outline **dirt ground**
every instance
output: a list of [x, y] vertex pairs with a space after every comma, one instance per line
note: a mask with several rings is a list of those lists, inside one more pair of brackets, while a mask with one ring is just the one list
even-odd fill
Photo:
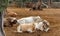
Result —
[[50, 30], [48, 32], [38, 31], [34, 33], [16, 33], [11, 30], [16, 30], [16, 25], [15, 25], [12, 27], [6, 27], [4, 28], [6, 36], [60, 36], [60, 9], [50, 9], [52, 8], [48, 9], [43, 9], [43, 11], [36, 10], [32, 11], [34, 10], [29, 11], [27, 8], [7, 8], [7, 11], [12, 12], [10, 11], [16, 12], [19, 16], [15, 17], [17, 18], [20, 18], [30, 16], [35, 16], [39, 15], [42, 19], [45, 19], [50, 22]]

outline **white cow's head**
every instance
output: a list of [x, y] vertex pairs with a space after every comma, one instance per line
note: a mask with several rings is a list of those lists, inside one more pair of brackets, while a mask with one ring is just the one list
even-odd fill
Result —
[[37, 27], [39, 30], [47, 32], [50, 28], [49, 27], [49, 21], [48, 23], [45, 19], [44, 21], [38, 23], [37, 26]]
[[46, 20], [43, 21], [44, 27], [43, 25], [44, 31], [48, 32], [47, 31], [51, 28], [49, 28], [50, 25], [48, 21]]

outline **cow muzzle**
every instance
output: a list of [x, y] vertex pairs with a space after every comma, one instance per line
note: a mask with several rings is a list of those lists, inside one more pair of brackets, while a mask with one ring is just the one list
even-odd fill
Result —
[[43, 31], [48, 32], [50, 28], [47, 28]]

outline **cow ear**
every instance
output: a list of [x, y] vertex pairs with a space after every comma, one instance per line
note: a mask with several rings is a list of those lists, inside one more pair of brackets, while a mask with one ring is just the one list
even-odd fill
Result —
[[43, 21], [46, 23], [48, 24], [46, 25], [50, 25], [48, 21], [46, 20]]

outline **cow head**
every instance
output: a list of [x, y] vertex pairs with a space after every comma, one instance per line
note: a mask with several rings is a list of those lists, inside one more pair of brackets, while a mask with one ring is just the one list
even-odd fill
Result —
[[17, 23], [17, 19], [16, 18], [12, 18], [11, 22], [14, 24], [16, 24]]
[[39, 29], [39, 30], [47, 32], [50, 28], [49, 29], [49, 24], [46, 20], [42, 20], [44, 21], [38, 23], [37, 25], [37, 29]]
[[17, 23], [17, 22], [16, 18], [12, 17], [9, 17], [5, 20], [7, 20], [10, 26], [14, 26], [12, 25]]
[[44, 31], [46, 31], [46, 32], [50, 29], [49, 26], [50, 25], [48, 21], [44, 20], [43, 22], [44, 26], [43, 24]]

